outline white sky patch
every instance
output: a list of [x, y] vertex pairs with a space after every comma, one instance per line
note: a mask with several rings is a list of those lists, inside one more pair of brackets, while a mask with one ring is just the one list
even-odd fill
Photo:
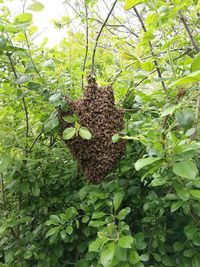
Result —
[[[38, 33], [35, 35], [39, 34], [34, 40], [35, 44], [40, 44], [43, 40], [46, 36], [47, 37], [49, 41], [47, 45], [51, 47], [57, 44], [67, 35], [66, 30], [62, 29], [55, 28], [53, 23], [52, 20], [59, 20], [61, 17], [69, 14], [69, 9], [68, 11], [66, 5], [63, 4], [63, 0], [38, 0], [45, 6], [44, 9], [40, 12], [35, 12], [26, 9], [25, 12], [32, 13], [33, 15], [33, 25], [37, 26], [38, 28]], [[11, 12], [13, 18], [17, 15], [23, 12], [23, 6], [22, 1], [18, 0], [13, 0], [10, 2], [6, 2], [6, 6], [8, 7]], [[33, 1], [29, 0], [25, 3], [27, 8], [32, 2]]]

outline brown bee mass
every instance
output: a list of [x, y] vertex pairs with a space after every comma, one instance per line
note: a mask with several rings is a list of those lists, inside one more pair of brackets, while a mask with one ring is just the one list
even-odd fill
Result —
[[68, 108], [67, 112], [60, 111], [60, 117], [61, 135], [66, 128], [75, 126], [72, 124], [64, 121], [63, 117], [74, 114], [78, 116], [81, 127], [86, 127], [92, 133], [92, 138], [88, 140], [83, 139], [79, 136], [75, 136], [69, 140], [64, 140], [73, 155], [77, 160], [80, 168], [88, 180], [94, 183], [98, 183], [104, 179], [108, 172], [112, 170], [118, 160], [123, 154], [125, 150], [125, 141], [121, 140], [116, 143], [112, 143], [112, 136], [124, 128], [123, 116], [124, 114], [123, 110], [118, 110], [115, 104], [113, 90], [111, 86], [102, 87], [98, 87], [95, 78], [89, 75], [83, 98], [75, 101], [66, 97]]

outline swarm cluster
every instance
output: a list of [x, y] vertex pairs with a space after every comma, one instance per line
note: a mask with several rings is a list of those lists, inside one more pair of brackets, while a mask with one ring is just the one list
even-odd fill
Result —
[[71, 152], [78, 162], [79, 166], [85, 175], [86, 179], [94, 183], [98, 183], [104, 179], [108, 172], [112, 170], [118, 160], [123, 154], [125, 150], [125, 141], [121, 140], [116, 143], [112, 143], [112, 136], [122, 129], [124, 125], [123, 118], [124, 111], [118, 110], [115, 105], [113, 90], [111, 86], [102, 87], [98, 87], [95, 78], [89, 75], [83, 98], [75, 101], [68, 98], [66, 98], [68, 108], [67, 112], [61, 112], [60, 116], [61, 134], [66, 128], [74, 126], [73, 125], [64, 121], [62, 117], [74, 114], [78, 115], [80, 125], [85, 127], [90, 130], [92, 136], [92, 140], [83, 140], [80, 136], [76, 136], [69, 140], [65, 141]]

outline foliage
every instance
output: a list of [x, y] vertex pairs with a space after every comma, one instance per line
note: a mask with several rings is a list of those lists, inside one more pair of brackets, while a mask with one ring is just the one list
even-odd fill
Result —
[[[58, 21], [54, 21], [55, 27], [64, 28], [69, 34], [59, 45], [51, 49], [47, 46], [47, 38], [38, 48], [33, 41], [38, 32], [37, 28], [32, 23], [34, 12], [43, 11], [44, 5], [35, 0], [13, 19], [5, 1], [0, 1], [0, 70], [1, 119], [0, 130], [0, 181], [0, 266], [9, 267], [50, 267], [79, 266], [110, 267], [114, 266], [131, 267], [163, 267], [167, 266], [190, 267], [200, 266], [200, 206], [199, 153], [200, 147], [198, 126], [200, 65], [199, 11], [200, 7], [199, 1], [163, 0], [141, 1], [127, 0], [118, 2], [100, 37], [95, 60], [95, 66], [98, 83], [102, 85], [112, 83], [114, 87], [116, 102], [126, 110], [124, 131], [112, 137], [113, 142], [118, 142], [120, 138], [128, 140], [126, 153], [114, 171], [108, 175], [107, 180], [98, 185], [87, 184], [77, 165], [59, 136], [58, 108], [67, 109], [63, 96], [65, 95], [73, 99], [79, 98], [83, 94], [82, 85], [85, 77], [91, 66], [91, 59], [97, 33], [104, 21], [98, 9], [106, 8], [108, 14], [113, 2], [99, 0], [71, 1], [67, 0], [62, 4], [73, 8], [72, 17], [63, 17]], [[64, 133], [64, 138], [69, 139], [78, 134], [85, 139], [92, 139], [91, 133], [77, 122], [79, 118], [75, 115], [66, 117], [66, 121], [74, 123], [74, 127], [68, 128]], [[74, 19], [79, 26], [72, 31], [71, 25]], [[88, 39], [85, 29], [89, 29]]]

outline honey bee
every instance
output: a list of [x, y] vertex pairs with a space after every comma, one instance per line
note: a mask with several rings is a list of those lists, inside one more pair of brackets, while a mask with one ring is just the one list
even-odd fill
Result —
[[72, 154], [76, 159], [80, 168], [84, 174], [85, 178], [92, 183], [98, 183], [105, 179], [107, 174], [115, 167], [116, 163], [125, 152], [125, 140], [121, 140], [116, 143], [112, 143], [112, 136], [124, 127], [124, 122], [123, 120], [124, 110], [118, 110], [115, 104], [112, 86], [98, 87], [95, 78], [89, 75], [87, 81], [84, 93], [83, 98], [78, 100], [72, 100], [67, 97], [65, 99], [69, 107], [67, 112], [59, 111], [59, 117], [61, 132], [61, 137], [63, 132], [67, 127], [71, 127], [71, 124], [67, 123], [63, 120], [63, 117], [73, 114], [78, 114], [80, 125], [89, 129], [92, 134], [92, 140], [84, 140], [78, 135], [69, 140], [64, 140], [67, 146], [70, 150]]

